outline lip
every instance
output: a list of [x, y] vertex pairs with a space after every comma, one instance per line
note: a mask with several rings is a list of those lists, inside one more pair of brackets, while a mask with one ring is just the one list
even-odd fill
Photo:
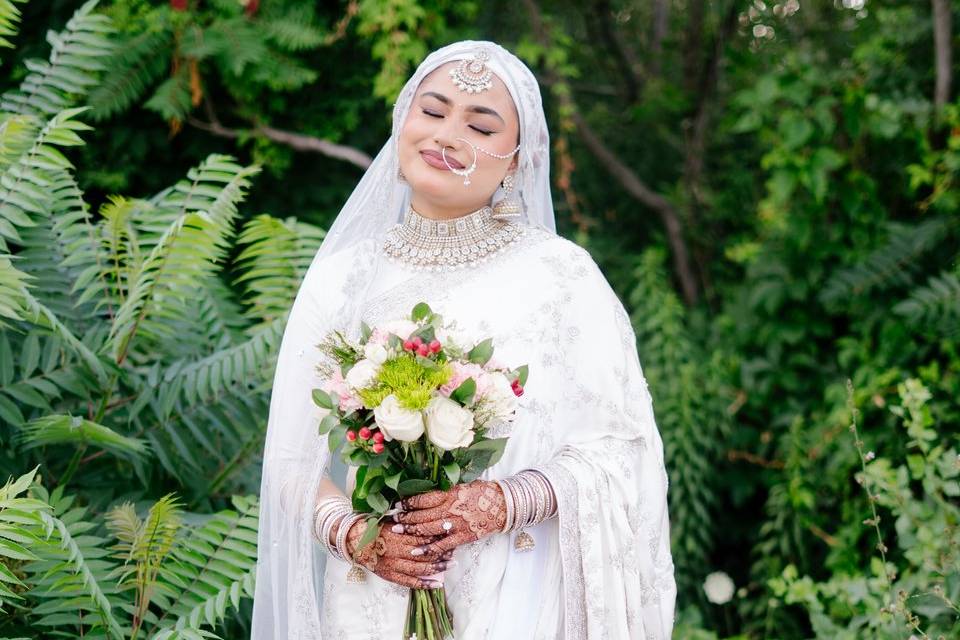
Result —
[[[431, 150], [423, 150], [419, 153], [426, 163], [435, 168], [449, 171], [449, 167], [445, 164], [441, 153]], [[452, 168], [462, 169], [465, 167], [455, 159], [448, 156], [447, 161]]]

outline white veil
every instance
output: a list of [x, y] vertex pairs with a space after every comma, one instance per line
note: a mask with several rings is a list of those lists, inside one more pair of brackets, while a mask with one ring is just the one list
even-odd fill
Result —
[[[469, 59], [480, 46], [490, 54], [486, 64], [507, 87], [519, 114], [520, 147], [514, 188], [522, 204], [522, 223], [556, 233], [549, 174], [549, 136], [537, 79], [524, 63], [498, 44], [486, 41], [460, 41], [434, 51], [422, 62], [400, 92], [393, 110], [392, 133], [360, 180], [333, 223], [307, 271], [290, 312], [277, 359], [268, 420], [261, 482], [257, 566], [251, 639], [256, 640], [323, 639], [320, 618], [325, 551], [312, 535], [313, 508], [320, 480], [327, 471], [343, 491], [345, 470], [339, 462], [331, 466], [326, 438], [316, 435], [321, 410], [312, 402], [311, 391], [321, 383], [315, 370], [320, 354], [315, 345], [334, 327], [356, 336], [359, 332], [359, 319], [368, 285], [375, 279], [381, 258], [380, 251], [362, 251], [360, 245], [375, 247], [392, 226], [401, 222], [410, 196], [410, 186], [398, 179], [398, 138], [420, 80], [437, 67], [450, 61]], [[498, 188], [493, 202], [506, 195]]]

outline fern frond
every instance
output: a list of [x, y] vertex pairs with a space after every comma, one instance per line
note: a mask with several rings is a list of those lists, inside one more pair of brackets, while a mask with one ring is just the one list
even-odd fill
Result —
[[951, 272], [943, 271], [939, 275], [930, 277], [926, 285], [912, 291], [909, 297], [894, 306], [894, 312], [905, 317], [910, 324], [916, 327], [926, 326], [936, 328], [949, 337], [954, 336], [960, 331], [960, 271]]
[[2, 0], [0, 3], [0, 47], [14, 48], [14, 44], [6, 38], [16, 36], [19, 29], [19, 23], [22, 17], [20, 11], [14, 3], [24, 3], [28, 0]]
[[103, 449], [132, 462], [139, 462], [149, 453], [145, 440], [124, 436], [103, 425], [75, 416], [59, 414], [46, 416], [32, 420], [22, 426], [16, 437], [25, 449], [49, 445], [64, 444], [84, 444]]
[[147, 89], [163, 76], [167, 68], [168, 58], [157, 54], [158, 51], [166, 51], [171, 48], [172, 34], [167, 28], [142, 32], [118, 44], [113, 54], [102, 62], [105, 68], [101, 82], [90, 92], [88, 103], [92, 107], [91, 118], [95, 121], [99, 122], [127, 109], [143, 96]]
[[156, 88], [152, 96], [144, 103], [144, 107], [157, 113], [166, 120], [184, 121], [192, 108], [190, 82], [190, 71], [188, 66], [184, 65], [176, 71]]
[[[118, 362], [122, 360], [134, 335], [141, 326], [151, 335], [162, 336], [169, 325], [166, 321], [173, 314], [165, 314], [164, 298], [183, 302], [192, 299], [203, 282], [214, 274], [216, 262], [222, 259], [228, 249], [237, 212], [236, 204], [245, 197], [245, 190], [250, 184], [248, 178], [261, 170], [258, 165], [243, 167], [234, 163], [231, 157], [213, 154], [198, 167], [187, 172], [191, 182], [182, 181], [164, 192], [152, 203], [159, 211], [158, 219], [172, 217], [172, 223], [156, 235], [157, 229], [143, 220], [141, 228], [141, 247], [152, 246], [123, 303], [117, 312], [108, 339], [110, 351]], [[180, 312], [180, 307], [174, 305], [174, 310]]]
[[88, 89], [97, 84], [100, 71], [104, 68], [102, 58], [110, 54], [114, 45], [106, 36], [113, 32], [110, 18], [105, 15], [92, 13], [99, 0], [88, 0], [73, 14], [62, 33], [48, 31], [47, 39], [52, 48], [49, 62], [34, 59], [26, 60], [25, 64], [30, 72], [17, 90], [7, 91], [0, 98], [0, 110], [15, 113], [48, 116], [55, 114], [74, 105], [87, 94]]
[[92, 129], [87, 125], [72, 118], [86, 109], [86, 107], [61, 111], [43, 125], [30, 149], [9, 166], [0, 176], [0, 235], [11, 239], [20, 244], [24, 243], [16, 228], [34, 227], [38, 224], [36, 220], [44, 218], [48, 213], [51, 196], [46, 190], [50, 187], [51, 181], [48, 174], [52, 170], [73, 168], [70, 163], [54, 146], [82, 145], [84, 143], [75, 132]]
[[858, 264], [837, 271], [829, 278], [820, 296], [821, 302], [828, 306], [834, 306], [852, 297], [860, 296], [872, 290], [896, 286], [906, 286], [912, 282], [916, 269], [916, 259], [933, 248], [944, 239], [955, 222], [945, 217], [930, 218], [915, 226], [893, 223], [887, 225], [887, 241]]
[[325, 30], [318, 27], [315, 23], [315, 11], [311, 5], [296, 5], [288, 8], [283, 16], [271, 17], [265, 17], [258, 25], [274, 43], [288, 51], [293, 52], [319, 47], [323, 44], [326, 36]]
[[236, 261], [236, 267], [242, 274], [234, 280], [234, 285], [245, 285], [247, 291], [245, 302], [251, 307], [246, 316], [266, 323], [280, 317], [286, 317], [300, 284], [325, 234], [323, 229], [290, 218], [282, 220], [263, 214], [255, 217], [246, 223], [237, 240], [237, 244], [244, 247]]
[[62, 488], [58, 488], [49, 497], [41, 486], [34, 488], [40, 499], [50, 503], [54, 508], [52, 513], [45, 510], [40, 512], [43, 541], [32, 548], [38, 559], [22, 566], [32, 587], [27, 596], [41, 602], [30, 610], [38, 619], [32, 623], [41, 628], [48, 627], [75, 629], [77, 636], [104, 636], [121, 640], [124, 636], [111, 597], [117, 594], [109, 576], [114, 564], [104, 559], [108, 555], [104, 548], [105, 540], [91, 533], [94, 525], [83, 520], [87, 508], [69, 508], [73, 498], [61, 498]]
[[234, 497], [233, 503], [237, 511], [227, 510], [216, 513], [203, 525], [191, 531], [172, 554], [171, 561], [162, 566], [158, 582], [158, 602], [162, 605], [163, 613], [156, 622], [162, 629], [197, 629], [204, 624], [214, 627], [224, 619], [228, 603], [238, 610], [242, 596], [252, 597], [257, 556], [258, 503], [252, 495], [246, 498]]
[[38, 467], [14, 480], [9, 478], [0, 491], [0, 557], [0, 609], [7, 602], [14, 599], [22, 600], [24, 596], [11, 590], [7, 585], [25, 588], [27, 585], [8, 568], [6, 562], [18, 562], [38, 559], [30, 550], [39, 539], [36, 534], [40, 520], [39, 513], [43, 511], [51, 511], [52, 507], [45, 502], [27, 497], [20, 497], [33, 482]]
[[665, 453], [676, 472], [670, 476], [671, 535], [680, 581], [686, 589], [694, 588], [703, 577], [713, 538], [713, 512], [718, 501], [711, 480], [721, 457], [721, 446], [729, 429], [729, 420], [720, 401], [721, 394], [710, 371], [715, 370], [710, 357], [688, 334], [685, 306], [669, 285], [663, 266], [663, 251], [651, 249], [643, 253], [635, 271], [636, 285], [627, 297], [638, 345], [639, 356], [657, 409], [657, 422], [663, 437]]
[[0, 329], [9, 326], [1, 319], [20, 320], [23, 316], [23, 307], [25, 300], [25, 291], [31, 276], [15, 268], [9, 256], [0, 255]]

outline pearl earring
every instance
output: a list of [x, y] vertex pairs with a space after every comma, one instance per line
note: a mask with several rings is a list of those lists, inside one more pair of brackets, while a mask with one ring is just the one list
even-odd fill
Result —
[[522, 211], [520, 201], [516, 199], [509, 199], [509, 194], [514, 190], [514, 174], [510, 173], [505, 176], [502, 182], [502, 188], [508, 197], [497, 202], [493, 207], [493, 212], [492, 217], [499, 220], [512, 219], [520, 216]]

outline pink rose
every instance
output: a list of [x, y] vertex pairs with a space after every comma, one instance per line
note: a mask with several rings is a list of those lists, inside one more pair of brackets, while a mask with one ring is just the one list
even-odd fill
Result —
[[359, 398], [352, 390], [342, 375], [338, 367], [334, 372], [332, 378], [324, 382], [320, 387], [325, 391], [337, 398], [339, 409], [345, 413], [349, 413], [362, 407], [362, 403]]
[[389, 333], [385, 331], [380, 328], [374, 328], [372, 331], [367, 344], [375, 344], [383, 346], [386, 346], [388, 342]]
[[468, 378], [473, 378], [477, 386], [477, 390], [478, 394], [482, 395], [481, 388], [485, 386], [484, 376], [485, 372], [482, 366], [475, 363], [464, 363], [457, 361], [452, 362], [453, 374], [449, 381], [438, 389], [441, 394], [448, 397]]

